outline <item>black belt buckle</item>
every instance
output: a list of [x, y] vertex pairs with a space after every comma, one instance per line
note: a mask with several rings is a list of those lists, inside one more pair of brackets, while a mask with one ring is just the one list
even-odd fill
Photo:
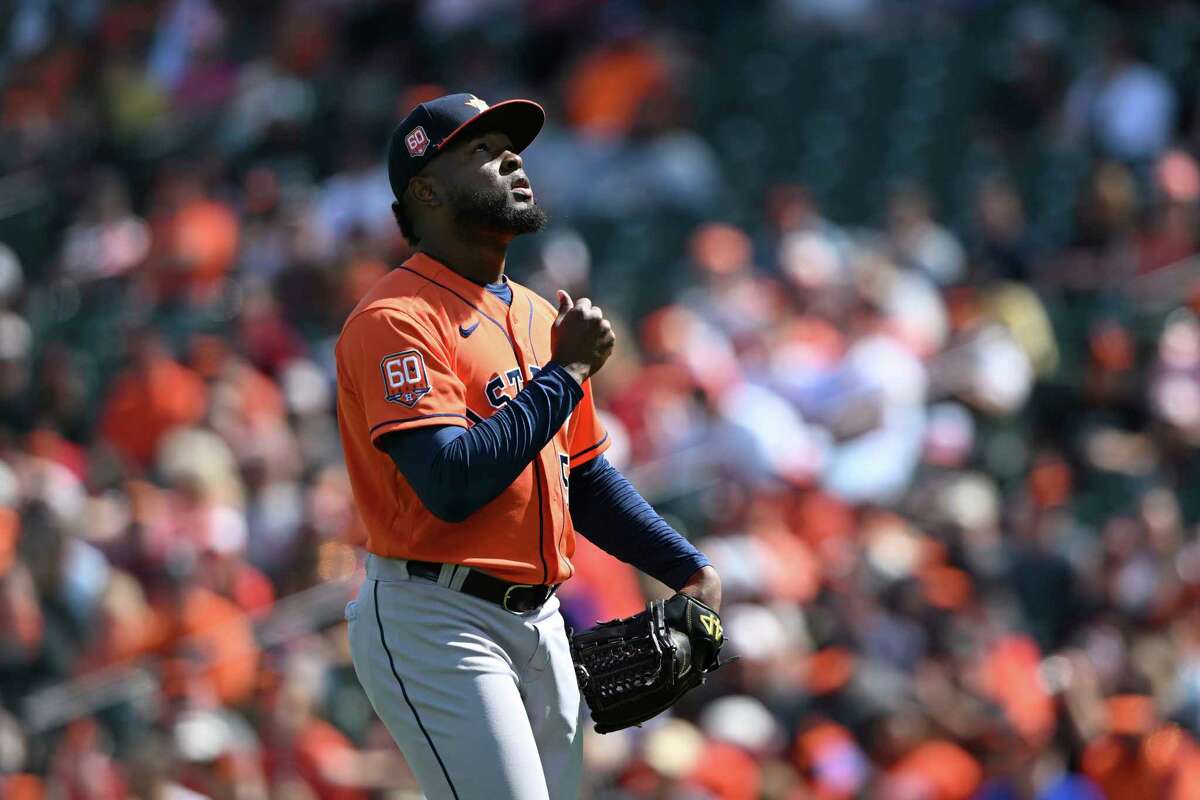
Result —
[[[506, 588], [502, 601], [502, 606], [505, 610], [515, 614], [526, 614], [537, 610], [552, 596], [557, 586], [515, 584]], [[532, 589], [534, 593], [526, 593]]]

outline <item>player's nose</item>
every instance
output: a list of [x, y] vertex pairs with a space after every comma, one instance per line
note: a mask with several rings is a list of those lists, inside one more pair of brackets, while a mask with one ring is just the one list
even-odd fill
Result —
[[505, 155], [502, 161], [502, 170], [504, 174], [509, 174], [519, 169], [523, 168], [523, 160], [518, 154], [511, 151], [506, 151]]

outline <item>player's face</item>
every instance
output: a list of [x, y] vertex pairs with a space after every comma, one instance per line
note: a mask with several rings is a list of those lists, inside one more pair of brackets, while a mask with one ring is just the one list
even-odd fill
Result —
[[492, 132], [478, 135], [458, 144], [439, 161], [445, 166], [440, 177], [445, 186], [449, 204], [459, 225], [517, 235], [539, 231], [546, 224], [546, 215], [536, 202], [531, 185], [525, 173], [521, 157], [512, 151], [510, 139], [502, 133]]

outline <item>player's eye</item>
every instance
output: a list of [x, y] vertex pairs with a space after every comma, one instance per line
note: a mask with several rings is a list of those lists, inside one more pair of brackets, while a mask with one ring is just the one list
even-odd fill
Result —
[[479, 142], [474, 148], [474, 152], [489, 152], [489, 147], [486, 142]]

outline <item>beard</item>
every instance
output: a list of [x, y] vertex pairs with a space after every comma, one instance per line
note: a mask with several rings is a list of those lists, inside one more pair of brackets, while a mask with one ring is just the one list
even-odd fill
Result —
[[548, 216], [542, 208], [534, 203], [516, 206], [511, 203], [508, 189], [494, 191], [479, 189], [453, 192], [450, 197], [456, 224], [461, 227], [518, 235], [537, 232], [544, 228], [548, 221]]

